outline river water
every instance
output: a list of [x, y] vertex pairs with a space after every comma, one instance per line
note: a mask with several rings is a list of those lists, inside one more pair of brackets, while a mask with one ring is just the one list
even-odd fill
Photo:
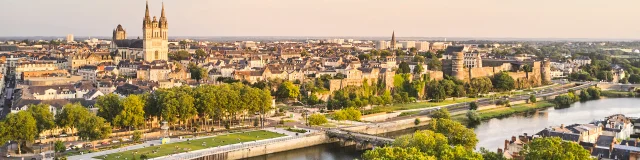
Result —
[[[573, 103], [570, 108], [558, 109], [550, 108], [530, 113], [522, 114], [518, 114], [503, 118], [495, 118], [484, 122], [474, 127], [477, 136], [479, 140], [477, 148], [483, 147], [493, 151], [503, 146], [504, 140], [514, 136], [522, 135], [523, 133], [534, 134], [547, 127], [556, 126], [563, 124], [567, 125], [577, 123], [588, 123], [595, 120], [599, 120], [609, 115], [621, 113], [631, 117], [640, 117], [640, 99], [634, 98], [612, 98]], [[336, 160], [360, 158], [363, 151], [358, 151], [353, 148], [345, 147], [341, 147], [337, 144], [326, 144], [283, 152], [275, 153], [269, 155], [250, 158], [250, 160], [278, 160], [282, 159], [293, 160]], [[387, 137], [396, 137], [402, 135], [413, 133], [416, 129], [410, 129], [396, 132], [383, 135]]]

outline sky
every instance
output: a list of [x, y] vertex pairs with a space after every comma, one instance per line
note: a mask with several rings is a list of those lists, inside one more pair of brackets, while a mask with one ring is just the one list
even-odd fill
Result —
[[[319, 36], [323, 37], [338, 36], [390, 36], [394, 30], [397, 37], [456, 37], [501, 38], [584, 38], [617, 39], [640, 39], [640, 0], [148, 0], [151, 16], [160, 16], [161, 6], [164, 1], [169, 27], [169, 36]], [[68, 34], [79, 36], [111, 36], [113, 29], [121, 23], [131, 38], [142, 34], [142, 20], [144, 16], [145, 0], [0, 0], [0, 37], [17, 36], [64, 36]]]

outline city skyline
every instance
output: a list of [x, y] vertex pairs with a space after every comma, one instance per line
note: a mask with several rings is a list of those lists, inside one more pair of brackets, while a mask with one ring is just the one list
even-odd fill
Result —
[[[532, 2], [513, 2], [502, 0], [495, 0], [479, 2], [467, 0], [459, 0], [443, 2], [439, 1], [432, 2], [411, 0], [392, 3], [380, 0], [366, 1], [359, 0], [345, 1], [330, 0], [320, 1], [300, 1], [290, 0], [268, 1], [210, 1], [194, 0], [187, 3], [182, 1], [164, 0], [168, 19], [171, 23], [171, 37], [189, 36], [206, 37], [260, 36], [325, 37], [388, 37], [394, 29], [399, 37], [458, 37], [481, 38], [559, 38], [614, 39], [640, 39], [640, 22], [634, 20], [640, 12], [634, 9], [640, 2], [628, 0], [611, 3], [593, 0], [577, 3], [571, 1], [555, 2], [548, 0]], [[119, 23], [128, 31], [130, 37], [142, 36], [140, 19], [144, 16], [144, 0], [82, 1], [77, 0], [55, 1], [33, 0], [9, 1], [0, 7], [0, 18], [14, 24], [4, 26], [0, 33], [0, 37], [17, 36], [63, 36], [71, 33], [78, 37], [89, 36], [108, 36]], [[152, 15], [159, 15], [163, 0], [149, 0], [149, 7]]]

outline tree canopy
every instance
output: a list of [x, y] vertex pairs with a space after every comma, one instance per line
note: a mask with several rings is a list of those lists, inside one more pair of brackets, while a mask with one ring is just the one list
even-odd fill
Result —
[[523, 150], [520, 151], [520, 154], [523, 155], [525, 160], [540, 160], [544, 159], [553, 160], [580, 160], [591, 159], [589, 151], [585, 149], [577, 143], [564, 141], [562, 139], [555, 137], [550, 138], [537, 138], [532, 141], [524, 146]]

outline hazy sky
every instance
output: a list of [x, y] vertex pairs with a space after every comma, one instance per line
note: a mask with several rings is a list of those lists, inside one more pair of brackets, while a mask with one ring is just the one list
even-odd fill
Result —
[[[611, 38], [640, 39], [640, 0], [164, 0], [169, 26], [169, 36], [176, 36], [390, 36], [393, 29], [398, 37], [473, 37], [514, 38]], [[0, 0], [0, 36], [64, 36], [71, 33], [77, 36], [110, 36], [113, 29], [121, 23], [131, 37], [140, 35], [146, 0]], [[149, 0], [151, 15], [159, 17], [162, 0]]]

